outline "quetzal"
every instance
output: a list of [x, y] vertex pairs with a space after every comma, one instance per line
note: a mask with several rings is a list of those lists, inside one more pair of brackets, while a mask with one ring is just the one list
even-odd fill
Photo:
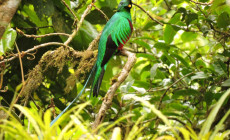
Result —
[[82, 93], [84, 91], [87, 84], [91, 76], [93, 80], [91, 88], [91, 92], [93, 92], [93, 96], [98, 96], [99, 91], [102, 81], [108, 62], [114, 54], [122, 49], [124, 45], [129, 39], [133, 30], [132, 19], [131, 20], [130, 9], [132, 8], [132, 4], [131, 0], [121, 0], [118, 7], [117, 11], [106, 24], [103, 30], [99, 41], [98, 52], [97, 60], [83, 88], [76, 98], [51, 122], [51, 125], [71, 106]]

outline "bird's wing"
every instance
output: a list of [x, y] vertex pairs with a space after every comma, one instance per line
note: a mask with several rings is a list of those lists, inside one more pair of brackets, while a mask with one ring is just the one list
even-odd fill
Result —
[[125, 18], [121, 18], [120, 20], [115, 20], [117, 21], [113, 23], [113, 27], [107, 39], [105, 53], [102, 61], [101, 66], [104, 66], [114, 54], [117, 50], [118, 48], [121, 44], [123, 45], [127, 42], [131, 35], [132, 31], [132, 27], [130, 26], [130, 22], [132, 22]]
[[112, 31], [111, 34], [112, 39], [118, 47], [121, 43], [122, 44], [124, 45], [131, 35], [132, 31], [132, 24], [130, 20], [124, 17], [122, 19], [121, 17], [119, 21], [118, 19], [114, 25], [115, 26]]

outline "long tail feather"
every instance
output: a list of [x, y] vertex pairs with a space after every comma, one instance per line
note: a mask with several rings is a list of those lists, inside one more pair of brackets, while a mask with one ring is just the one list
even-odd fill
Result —
[[92, 70], [91, 71], [91, 72], [84, 86], [81, 91], [74, 99], [60, 114], [50, 123], [50, 127], [51, 126], [65, 113], [69, 108], [82, 94], [86, 87], [88, 83], [90, 78], [91, 78], [92, 74], [92, 72], [93, 74], [96, 67], [96, 64], [95, 64]]
[[105, 71], [103, 67], [100, 74], [100, 75], [97, 81], [97, 82], [93, 88], [93, 96], [96, 96], [97, 97], [99, 92], [102, 81]]

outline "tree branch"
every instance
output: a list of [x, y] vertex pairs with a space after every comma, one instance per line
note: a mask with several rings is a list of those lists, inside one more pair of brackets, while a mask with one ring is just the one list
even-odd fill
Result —
[[135, 3], [131, 3], [136, 6], [142, 10], [144, 12], [154, 21], [163, 26], [164, 24], [161, 22], [152, 17], [146, 10], [143, 9], [145, 8], [143, 8], [139, 5]]
[[[68, 45], [72, 40], [78, 32], [86, 16], [90, 11], [92, 7], [92, 4], [89, 4], [87, 8], [82, 15], [80, 21], [79, 21], [77, 26], [69, 37], [65, 42], [63, 45], [63, 43], [53, 42], [46, 43], [36, 46], [35, 47], [24, 52], [24, 54], [29, 52], [30, 51], [35, 50], [39, 48], [44, 47], [48, 45], [52, 45], [65, 46], [65, 48], [61, 47], [60, 47], [53, 51], [49, 51], [44, 54], [43, 55], [39, 62], [39, 64], [35, 66], [35, 67], [28, 75], [28, 79], [27, 77], [26, 84], [24, 90], [22, 94], [24, 96], [26, 96], [25, 101], [29, 96], [32, 92], [33, 92], [39, 87], [42, 82], [44, 77], [44, 73], [51, 67], [57, 67], [58, 69], [58, 73], [61, 72], [64, 66], [68, 61], [68, 60], [72, 61], [74, 60], [73, 57], [77, 57], [75, 59], [83, 57], [78, 55], [79, 53], [72, 49], [73, 48], [68, 47]], [[11, 58], [7, 59], [1, 62], [0, 63], [0, 64], [11, 60], [19, 56], [15, 54], [16, 55]], [[88, 55], [84, 56], [87, 57]], [[92, 54], [94, 53], [89, 53]], [[70, 56], [71, 54], [71, 58]]]
[[98, 10], [105, 18], [107, 22], [109, 19], [107, 15], [100, 9], [98, 8], [93, 4], [92, 4], [95, 9]]
[[66, 0], [62, 0], [63, 3], [71, 13], [74, 17], [75, 19], [75, 21], [79, 22], [79, 20], [72, 10], [65, 1]]
[[[87, 8], [82, 15], [80, 20], [77, 25], [77, 27], [70, 36], [64, 44], [64, 45], [68, 45], [76, 35], [80, 28], [85, 18], [88, 14], [91, 9], [92, 9], [93, 3], [89, 4]], [[97, 0], [93, 1], [94, 2]]]
[[[56, 42], [48, 42], [50, 43], [46, 43], [39, 45], [35, 46], [32, 48], [25, 51], [24, 53], [24, 51], [20, 54], [23, 56], [31, 52], [35, 51], [40, 48], [52, 45], [63, 46], [68, 47], [68, 46], [62, 43]], [[10, 58], [6, 59], [4, 59], [4, 60], [0, 62], [0, 66], [1, 65], [5, 63], [13, 60], [18, 57], [19, 57], [19, 56], [18, 52], [17, 54], [14, 54], [14, 56]]]
[[190, 72], [192, 73], [189, 73], [185, 75], [173, 83], [173, 84], [169, 86], [161, 97], [160, 100], [158, 107], [158, 110], [160, 110], [163, 99], [168, 91], [169, 89], [182, 80], [186, 77], [187, 77], [193, 74], [195, 72]]
[[64, 33], [51, 33], [43, 35], [32, 35], [34, 34], [30, 35], [26, 34], [21, 30], [17, 28], [16, 27], [16, 31], [20, 34], [28, 38], [41, 38], [51, 36], [56, 36], [60, 35], [69, 37], [71, 35]]
[[112, 86], [111, 86], [107, 92], [106, 97], [105, 95], [104, 100], [98, 113], [94, 122], [92, 126], [93, 130], [96, 130], [97, 127], [103, 120], [107, 111], [110, 107], [112, 103], [113, 97], [116, 91], [121, 84], [127, 77], [129, 73], [134, 65], [136, 61], [136, 57], [135, 54], [125, 50], [122, 50], [122, 55], [124, 55], [128, 57], [128, 61], [127, 62], [123, 68], [116, 82], [114, 82]]
[[192, 2], [196, 4], [203, 5], [211, 5], [213, 2], [213, 0], [209, 1], [211, 2], [206, 3], [198, 2], [199, 1], [189, 0]]

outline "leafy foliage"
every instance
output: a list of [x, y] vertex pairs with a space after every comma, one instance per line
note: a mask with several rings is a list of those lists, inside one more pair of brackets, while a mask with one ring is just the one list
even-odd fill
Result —
[[[23, 123], [18, 121], [17, 115], [12, 116], [9, 112], [10, 119], [2, 119], [0, 125], [2, 131], [1, 136], [7, 139], [21, 138], [26, 139], [75, 139], [79, 138], [86, 139], [190, 139], [229, 139], [230, 120], [229, 113], [230, 108], [229, 91], [230, 83], [229, 76], [230, 52], [229, 48], [230, 26], [230, 8], [224, 0], [215, 0], [211, 3], [207, 0], [197, 0], [193, 2], [186, 0], [137, 0], [132, 0], [147, 11], [156, 19], [164, 24], [164, 27], [153, 21], [141, 10], [134, 6], [131, 11], [135, 31], [124, 49], [136, 53], [137, 61], [129, 76], [116, 93], [111, 107], [104, 118], [104, 123], [99, 126], [97, 135], [92, 133], [91, 124], [95, 119], [95, 115], [100, 108], [104, 96], [111, 84], [111, 78], [119, 73], [127, 58], [117, 55], [109, 63], [103, 80], [99, 97], [90, 98], [88, 89], [70, 110], [53, 126], [49, 126], [50, 121], [55, 115], [60, 113], [82, 88], [88, 69], [77, 75], [77, 79], [73, 80], [82, 57], [90, 56], [90, 52], [83, 56], [76, 56], [70, 49], [68, 53], [63, 50], [54, 46], [40, 48], [35, 55], [35, 59], [29, 60], [22, 58], [24, 72], [30, 79], [32, 76], [31, 92], [21, 97], [19, 103], [29, 102], [26, 108], [16, 104], [14, 112], [19, 115], [21, 111], [25, 117], [20, 118]], [[37, 45], [49, 42], [65, 42], [68, 37], [64, 36], [49, 36], [42, 38], [28, 38], [20, 34], [16, 35], [15, 28], [18, 28], [27, 34], [42, 35], [55, 32], [70, 34], [75, 27], [74, 22], [74, 17], [65, 5], [59, 0], [33, 0], [29, 1], [22, 1], [21, 5], [0, 42], [0, 50], [1, 60], [11, 57], [11, 52], [18, 53], [14, 46], [15, 42], [18, 44], [20, 51], [25, 51]], [[80, 30], [69, 46], [78, 51], [86, 50], [91, 42], [103, 28], [106, 20], [100, 12], [93, 8], [90, 14], [86, 16]], [[16, 59], [0, 67], [3, 71], [3, 81], [1, 87], [8, 87], [7, 92], [1, 94], [1, 106], [10, 106], [14, 96], [22, 90], [21, 77], [18, 59]], [[100, 9], [110, 18], [120, 0], [97, 0], [95, 6]], [[77, 18], [81, 18], [84, 11], [92, 0], [81, 0], [75, 1], [65, 0], [66, 4], [72, 8]], [[46, 55], [48, 51], [53, 51], [53, 57]], [[67, 93], [66, 87], [73, 87]], [[59, 63], [52, 63], [54, 60]], [[31, 70], [36, 72], [31, 74]], [[94, 58], [89, 57], [85, 60]]]
[[13, 46], [16, 39], [17, 34], [15, 30], [11, 28], [7, 28], [4, 34], [3, 35], [2, 39], [0, 41], [0, 55], [2, 55], [6, 53], [8, 51], [13, 50]]

